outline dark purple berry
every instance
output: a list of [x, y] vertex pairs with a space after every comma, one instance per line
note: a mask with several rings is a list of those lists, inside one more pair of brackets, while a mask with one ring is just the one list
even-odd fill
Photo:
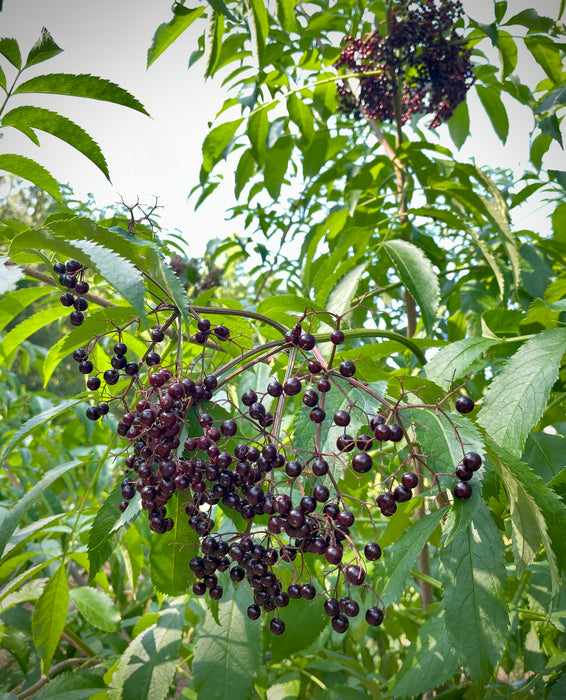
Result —
[[359, 586], [364, 582], [365, 578], [365, 571], [358, 565], [348, 565], [344, 571], [344, 575], [347, 581], [353, 585]]
[[288, 396], [292, 396], [297, 394], [301, 391], [302, 385], [300, 380], [296, 377], [292, 377], [284, 382], [283, 387], [284, 391]]
[[330, 336], [331, 342], [335, 345], [339, 345], [344, 342], [345, 337], [343, 332], [341, 330], [337, 329], [331, 333], [331, 338]]
[[84, 315], [80, 310], [75, 310], [70, 313], [69, 319], [71, 324], [76, 327], [82, 325], [82, 324], [84, 320]]
[[340, 613], [331, 619], [331, 625], [334, 631], [338, 633], [343, 634], [348, 630], [349, 624], [349, 620], [344, 614]]
[[350, 360], [345, 360], [340, 364], [339, 369], [340, 374], [344, 377], [351, 377], [355, 375], [356, 369], [354, 362]]
[[472, 398], [467, 396], [461, 396], [456, 399], [455, 406], [457, 411], [462, 414], [466, 414], [471, 412], [474, 408], [475, 404]]
[[283, 620], [279, 618], [273, 618], [270, 622], [270, 630], [273, 634], [278, 635], [282, 635], [285, 630], [285, 624]]
[[376, 606], [371, 606], [373, 607], [368, 608], [365, 614], [365, 618], [367, 623], [371, 626], [379, 626], [383, 622], [384, 616], [382, 609], [381, 609]]
[[364, 550], [364, 554], [366, 558], [370, 561], [376, 561], [380, 559], [382, 555], [382, 549], [376, 542], [370, 542], [365, 545]]
[[480, 455], [474, 452], [467, 452], [464, 456], [462, 463], [466, 468], [472, 471], [477, 471], [481, 467], [482, 463], [482, 459]]
[[69, 307], [73, 306], [75, 299], [75, 297], [69, 292], [64, 292], [60, 297], [60, 303], [65, 307]]
[[101, 384], [101, 381], [99, 377], [89, 377], [86, 384], [88, 389], [92, 391], [98, 390]]
[[368, 472], [371, 470], [373, 463], [371, 456], [365, 452], [361, 452], [354, 455], [352, 459], [352, 469], [357, 473], [363, 474]]
[[455, 496], [460, 499], [469, 499], [472, 494], [472, 486], [468, 483], [470, 482], [458, 481], [454, 487], [453, 491]]
[[402, 474], [401, 479], [402, 484], [409, 489], [414, 489], [418, 484], [418, 477], [416, 473], [411, 472], [407, 472]]

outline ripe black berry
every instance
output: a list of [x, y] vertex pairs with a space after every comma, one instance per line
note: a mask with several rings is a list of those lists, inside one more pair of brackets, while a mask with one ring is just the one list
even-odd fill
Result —
[[382, 610], [376, 606], [371, 606], [373, 607], [368, 608], [365, 615], [366, 622], [371, 626], [379, 626], [383, 621], [384, 615]]
[[375, 436], [378, 441], [383, 442], [387, 441], [391, 439], [391, 431], [389, 426], [384, 423], [377, 425], [374, 432]]
[[356, 369], [354, 362], [350, 360], [346, 360], [340, 363], [339, 370], [340, 374], [344, 377], [351, 377], [355, 375]]
[[455, 470], [455, 476], [461, 481], [469, 481], [473, 476], [473, 471], [470, 470], [463, 465], [458, 465]]
[[416, 473], [410, 472], [402, 473], [401, 480], [402, 483], [406, 488], [411, 489], [415, 488], [418, 484], [418, 477]]
[[154, 366], [158, 365], [161, 361], [161, 357], [158, 353], [151, 351], [153, 352], [148, 352], [145, 357], [145, 362], [147, 366]]
[[400, 425], [396, 424], [390, 424], [389, 427], [389, 440], [393, 442], [398, 442], [402, 440], [404, 436], [403, 431]]
[[376, 561], [380, 559], [382, 554], [382, 549], [377, 543], [373, 542], [368, 542], [364, 548], [364, 554], [366, 558], [370, 561]]
[[312, 465], [312, 471], [315, 476], [323, 476], [327, 474], [329, 469], [328, 463], [323, 459], [316, 459]]
[[457, 411], [462, 414], [466, 414], [471, 412], [474, 408], [475, 405], [473, 399], [467, 396], [461, 396], [456, 399], [455, 406]]
[[314, 390], [310, 389], [305, 391], [302, 397], [302, 401], [304, 405], [312, 408], [317, 405], [319, 398], [318, 394]]
[[77, 261], [73, 259], [66, 261], [65, 268], [66, 266], [66, 271], [70, 273], [75, 273], [79, 271], [83, 267], [80, 262]]
[[353, 437], [347, 434], [338, 437], [336, 441], [336, 445], [338, 450], [342, 452], [348, 452], [354, 449], [355, 445], [355, 441]]
[[220, 325], [215, 327], [214, 332], [218, 339], [222, 341], [228, 339], [230, 335], [230, 331], [227, 327], [223, 325]]
[[101, 414], [97, 406], [89, 406], [86, 411], [86, 417], [90, 420], [94, 421], [98, 420], [101, 416]]
[[94, 367], [92, 361], [88, 360], [84, 360], [80, 362], [78, 367], [80, 372], [83, 374], [89, 374], [93, 371]]
[[338, 599], [336, 598], [327, 598], [325, 601], [323, 606], [325, 614], [330, 617], [333, 617], [339, 614], [340, 611]]
[[298, 340], [298, 345], [301, 349], [306, 350], [311, 350], [315, 347], [316, 343], [315, 337], [309, 333], [302, 333]]
[[258, 620], [261, 614], [261, 609], [258, 605], [254, 604], [251, 604], [247, 609], [247, 615], [250, 620]]
[[472, 494], [472, 488], [469, 482], [459, 481], [454, 487], [453, 491], [455, 496], [460, 499], [469, 499]]
[[73, 294], [69, 292], [64, 292], [60, 297], [60, 303], [65, 307], [69, 307], [73, 306], [75, 299], [74, 295]]
[[109, 369], [104, 372], [103, 377], [105, 382], [109, 385], [113, 385], [117, 383], [119, 379], [119, 372], [114, 369]]
[[151, 338], [153, 342], [158, 343], [164, 340], [165, 335], [163, 330], [160, 328], [154, 328], [151, 332]]
[[316, 588], [311, 584], [307, 583], [300, 586], [301, 593], [301, 597], [307, 600], [310, 600], [314, 598], [316, 594]]
[[322, 423], [326, 416], [325, 412], [322, 408], [317, 406], [311, 410], [309, 416], [311, 421], [317, 424]]
[[84, 315], [81, 311], [75, 310], [73, 311], [72, 311], [69, 317], [70, 322], [74, 326], [81, 326], [84, 320]]
[[270, 622], [270, 630], [273, 634], [278, 635], [282, 635], [285, 629], [285, 624], [283, 620], [279, 618], [273, 618]]
[[300, 380], [296, 377], [292, 377], [284, 382], [283, 387], [284, 391], [288, 396], [292, 396], [297, 394], [301, 391], [302, 385]]
[[89, 290], [90, 289], [89, 285], [86, 281], [82, 280], [78, 280], [76, 283], [75, 288], [75, 292], [80, 295], [86, 294]]
[[360, 566], [356, 565], [350, 565], [345, 568], [344, 573], [345, 577], [349, 583], [356, 586], [360, 585], [364, 582], [365, 578], [365, 572]]
[[74, 308], [78, 311], [85, 311], [88, 307], [88, 301], [82, 297], [78, 297], [74, 300], [73, 304]]
[[271, 396], [276, 398], [280, 396], [283, 392], [283, 385], [279, 381], [273, 380], [267, 385], [267, 393]]
[[331, 334], [331, 342], [336, 345], [343, 343], [345, 338], [344, 333], [340, 330], [334, 330]]
[[324, 393], [328, 392], [331, 388], [331, 384], [329, 380], [327, 378], [323, 377], [317, 382], [317, 386], [318, 390], [322, 393]]
[[122, 356], [126, 354], [128, 350], [128, 348], [126, 344], [122, 342], [119, 342], [115, 344], [114, 349], [114, 354], [118, 356]]
[[251, 390], [247, 390], [242, 396], [242, 403], [246, 406], [250, 406], [258, 401], [258, 397], [255, 391]]
[[88, 389], [92, 391], [93, 391], [97, 390], [100, 386], [101, 385], [101, 381], [99, 377], [89, 377], [86, 384]]
[[351, 418], [349, 412], [342, 410], [338, 410], [334, 415], [334, 423], [339, 426], [343, 427], [347, 426], [350, 422]]
[[312, 496], [314, 497], [316, 501], [323, 503], [327, 501], [330, 495], [329, 488], [322, 484], [317, 484], [314, 488], [312, 492]]
[[363, 474], [368, 472], [371, 470], [373, 463], [372, 459], [368, 453], [364, 452], [360, 452], [355, 455], [352, 459], [352, 469], [357, 473]]
[[342, 634], [346, 632], [349, 626], [349, 620], [344, 614], [340, 613], [331, 619], [331, 625], [333, 630], [338, 633]]
[[66, 272], [66, 268], [65, 264], [60, 262], [56, 262], [53, 266], [53, 270], [56, 274], [60, 275], [65, 273]]
[[462, 463], [466, 468], [472, 471], [477, 471], [481, 467], [482, 463], [482, 459], [480, 455], [474, 452], [467, 452], [464, 456]]

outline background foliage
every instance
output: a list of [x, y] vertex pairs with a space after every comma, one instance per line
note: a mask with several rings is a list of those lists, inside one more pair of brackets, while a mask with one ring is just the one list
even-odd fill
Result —
[[[404, 126], [346, 119], [338, 113], [336, 62], [344, 36], [364, 36], [385, 19], [389, 3], [346, 0], [310, 4], [212, 1], [195, 7], [178, 1], [157, 31], [147, 56], [150, 65], [195, 21], [203, 28], [189, 65], [226, 85], [226, 101], [204, 142], [200, 181], [193, 190], [196, 203], [213, 196], [219, 181], [234, 172], [234, 216], [240, 235], [211, 245], [207, 260], [186, 260], [181, 240], [159, 238], [151, 215], [135, 209], [97, 211], [92, 203], [75, 202], [39, 163], [15, 154], [0, 154], [0, 168], [35, 184], [36, 190], [16, 181], [2, 208], [0, 276], [1, 515], [0, 524], [0, 684], [5, 698], [256, 697], [342, 698], [461, 697], [562, 698], [565, 691], [565, 442], [566, 274], [564, 270], [566, 172], [543, 167], [553, 140], [561, 144], [565, 100], [563, 1], [552, 18], [532, 8], [514, 15], [512, 3], [493, 2], [493, 22], [483, 26], [464, 16], [458, 28], [473, 49], [475, 91], [498, 137], [505, 143], [515, 102], [531, 110], [530, 163], [523, 174], [481, 169], [457, 157], [470, 132], [469, 110], [463, 102], [447, 125], [454, 147], [442, 144], [417, 117]], [[345, 637], [332, 632], [319, 604], [297, 601], [284, 612], [287, 631], [279, 638], [245, 616], [250, 592], [227, 583], [221, 602], [207, 604], [190, 592], [188, 530], [182, 517], [167, 536], [150, 532], [145, 519], [121, 514], [115, 416], [93, 423], [84, 417], [93, 394], [85, 390], [70, 353], [89, 339], [98, 323], [140, 317], [139, 334], [128, 331], [128, 344], [138, 358], [146, 352], [148, 308], [156, 283], [184, 317], [184, 333], [195, 334], [186, 299], [225, 322], [244, 348], [282, 338], [280, 332], [258, 320], [258, 313], [290, 329], [307, 309], [345, 314], [350, 331], [340, 357], [356, 360], [360, 378], [381, 384], [394, 400], [403, 388], [432, 405], [463, 380], [477, 406], [467, 419], [460, 416], [461, 434], [485, 460], [470, 500], [435, 506], [432, 489], [402, 507], [393, 518], [376, 518], [384, 559], [369, 568], [371, 581], [389, 612], [377, 630], [356, 619]], [[89, 135], [62, 115], [30, 105], [9, 110], [10, 95], [46, 92], [109, 101], [144, 113], [135, 97], [101, 77], [45, 74], [25, 81], [24, 71], [61, 51], [46, 30], [24, 60], [15, 38], [0, 39], [0, 83], [6, 98], [0, 114], [3, 128], [17, 128], [37, 144], [37, 129], [49, 132], [81, 152], [107, 174], [104, 156]], [[89, 265], [94, 297], [84, 326], [70, 330], [51, 262], [74, 256]], [[435, 456], [435, 470], [451, 474], [461, 457], [452, 426], [441, 413], [417, 407], [410, 409], [422, 453]], [[549, 216], [538, 231], [519, 229], [514, 217], [521, 204], [536, 196], [545, 200]], [[266, 384], [269, 368], [261, 362], [231, 380], [232, 397]], [[533, 58], [544, 76], [537, 85], [526, 84], [516, 62], [523, 51]], [[237, 365], [242, 350], [234, 344], [206, 358], [207, 368], [218, 368], [227, 352]], [[360, 498], [374, 497], [373, 491], [345, 476], [344, 487]], [[312, 315], [312, 331], [327, 337], [329, 317]], [[202, 347], [186, 341], [182, 361], [197, 362]], [[95, 352], [98, 366], [108, 365], [111, 344], [100, 343]], [[359, 516], [355, 539], [362, 544], [374, 536]], [[269, 370], [282, 378], [287, 362], [281, 355]]]

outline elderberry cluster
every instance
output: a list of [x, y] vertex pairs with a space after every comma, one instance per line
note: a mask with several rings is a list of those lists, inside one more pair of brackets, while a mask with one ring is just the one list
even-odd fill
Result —
[[79, 262], [75, 260], [69, 260], [65, 263], [55, 262], [53, 266], [53, 270], [58, 276], [59, 284], [68, 290], [60, 296], [60, 302], [65, 307], [73, 307], [69, 317], [70, 323], [74, 326], [81, 326], [85, 317], [83, 312], [88, 308], [88, 301], [82, 296], [89, 291], [89, 284], [83, 278], [84, 272], [87, 268]]
[[425, 0], [416, 4], [406, 0], [398, 0], [396, 10], [392, 11], [390, 25], [385, 37], [376, 29], [364, 38], [346, 37], [340, 57], [334, 64], [336, 68], [346, 67], [351, 72], [359, 75], [359, 94], [354, 94], [348, 81], [338, 83], [339, 111], [358, 119], [362, 116], [383, 122], [397, 120], [396, 109], [401, 110], [398, 116], [403, 124], [415, 115], [433, 114], [429, 127], [434, 129], [450, 118], [475, 80], [472, 64], [470, 60], [471, 52], [456, 31], [456, 24], [463, 14], [461, 3], [454, 0]]

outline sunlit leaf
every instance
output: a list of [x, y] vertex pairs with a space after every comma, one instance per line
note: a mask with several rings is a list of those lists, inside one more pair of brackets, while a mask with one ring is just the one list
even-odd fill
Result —
[[173, 19], [166, 23], [161, 24], [156, 31], [153, 37], [152, 44], [148, 51], [147, 58], [147, 68], [199, 17], [204, 13], [206, 7], [202, 6], [197, 8], [184, 8], [186, 12], [174, 14]]
[[17, 154], [0, 154], [0, 169], [7, 171], [7, 172], [20, 177], [34, 184], [49, 194], [58, 201], [61, 201], [61, 192], [57, 182], [45, 168], [31, 159]]

